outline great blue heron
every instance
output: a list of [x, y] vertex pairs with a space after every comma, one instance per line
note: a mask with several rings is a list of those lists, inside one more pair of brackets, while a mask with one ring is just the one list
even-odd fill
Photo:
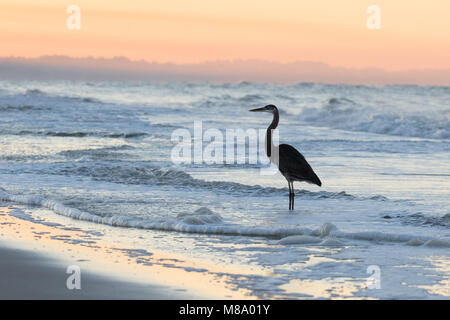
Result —
[[302, 154], [292, 146], [287, 144], [281, 144], [278, 146], [274, 146], [272, 139], [272, 130], [277, 128], [279, 121], [279, 111], [275, 105], [268, 105], [264, 107], [250, 110], [252, 112], [267, 112], [273, 114], [273, 120], [267, 129], [266, 138], [266, 152], [271, 162], [278, 166], [279, 170], [288, 182], [289, 190], [289, 210], [294, 210], [294, 198], [295, 196], [293, 182], [296, 181], [303, 181], [321, 186], [322, 183]]

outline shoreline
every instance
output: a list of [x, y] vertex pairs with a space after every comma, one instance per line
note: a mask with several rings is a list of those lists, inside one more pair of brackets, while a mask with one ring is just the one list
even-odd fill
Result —
[[[191, 300], [216, 299], [246, 299], [253, 298], [249, 292], [230, 287], [224, 278], [217, 278], [211, 271], [218, 266], [205, 265], [202, 261], [191, 260], [166, 252], [158, 252], [150, 249], [132, 248], [109, 242], [98, 236], [86, 234], [83, 229], [64, 226], [54, 226], [24, 219], [17, 216], [18, 209], [14, 204], [4, 206], [0, 205], [0, 279], [0, 299], [135, 299], [170, 300], [185, 299]], [[66, 282], [72, 273], [66, 273], [67, 268], [74, 265], [79, 268], [81, 289], [68, 290]]]
[[66, 273], [67, 267], [63, 260], [58, 260], [43, 253], [16, 248], [0, 240], [0, 275], [0, 300], [57, 300], [61, 299], [68, 300], [88, 299], [99, 300], [125, 300], [130, 299], [149, 300], [172, 299], [189, 299], [190, 297], [179, 292], [172, 288], [154, 284], [142, 284], [118, 279], [107, 275], [85, 270], [80, 273], [80, 289], [68, 289], [66, 284], [71, 274]]

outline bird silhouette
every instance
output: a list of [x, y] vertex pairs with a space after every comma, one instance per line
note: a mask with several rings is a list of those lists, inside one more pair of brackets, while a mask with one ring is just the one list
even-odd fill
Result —
[[279, 111], [275, 105], [270, 104], [265, 106], [265, 107], [248, 110], [251, 112], [267, 112], [273, 114], [273, 119], [266, 132], [266, 153], [269, 158], [271, 163], [277, 165], [280, 172], [287, 180], [289, 188], [289, 210], [294, 210], [294, 202], [295, 194], [293, 185], [294, 181], [302, 181], [320, 186], [322, 185], [322, 183], [305, 158], [299, 151], [292, 146], [287, 144], [274, 145], [272, 139], [272, 130], [277, 128], [279, 121]]

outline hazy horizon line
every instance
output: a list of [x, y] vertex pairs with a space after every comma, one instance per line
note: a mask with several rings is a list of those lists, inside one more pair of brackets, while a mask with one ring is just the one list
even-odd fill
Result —
[[323, 62], [298, 60], [290, 62], [281, 62], [258, 59], [235, 59], [231, 60], [223, 59], [211, 60], [195, 63], [184, 63], [162, 62], [143, 60], [133, 60], [125, 56], [116, 56], [111, 58], [90, 56], [76, 57], [55, 54], [29, 58], [21, 56], [0, 56], [0, 79], [11, 80], [108, 80], [189, 81], [236, 82], [242, 81], [257, 82], [293, 83], [308, 82], [362, 84], [409, 84], [450, 86], [450, 69], [413, 69], [394, 71], [390, 71], [377, 67], [356, 68], [333, 66]]
[[244, 62], [261, 62], [271, 64], [277, 64], [284, 65], [300, 63], [306, 63], [326, 65], [331, 68], [347, 69], [352, 70], [380, 70], [388, 73], [403, 72], [419, 70], [423, 70], [450, 71], [450, 68], [443, 68], [439, 69], [435, 68], [413, 68], [390, 70], [380, 67], [372, 66], [356, 67], [352, 67], [340, 65], [336, 65], [321, 61], [305, 60], [298, 59], [290, 61], [278, 61], [266, 59], [255, 58], [233, 59], [208, 59], [198, 62], [188, 62], [184, 63], [169, 61], [162, 61], [142, 59], [133, 59], [126, 56], [120, 55], [108, 57], [88, 55], [82, 56], [72, 56], [61, 54], [45, 54], [34, 57], [16, 56], [12, 55], [6, 56], [0, 56], [0, 60], [3, 59], [39, 60], [46, 58], [63, 58], [75, 60], [83, 60], [87, 59], [98, 60], [125, 60], [131, 63], [145, 63], [149, 64], [172, 65], [180, 66], [187, 65], [197, 65], [221, 62], [229, 63]]

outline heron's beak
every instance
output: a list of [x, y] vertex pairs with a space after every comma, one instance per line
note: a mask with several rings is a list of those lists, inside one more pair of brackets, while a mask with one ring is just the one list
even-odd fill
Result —
[[251, 112], [264, 112], [266, 111], [265, 107], [261, 107], [263, 108], [259, 108], [248, 110]]

